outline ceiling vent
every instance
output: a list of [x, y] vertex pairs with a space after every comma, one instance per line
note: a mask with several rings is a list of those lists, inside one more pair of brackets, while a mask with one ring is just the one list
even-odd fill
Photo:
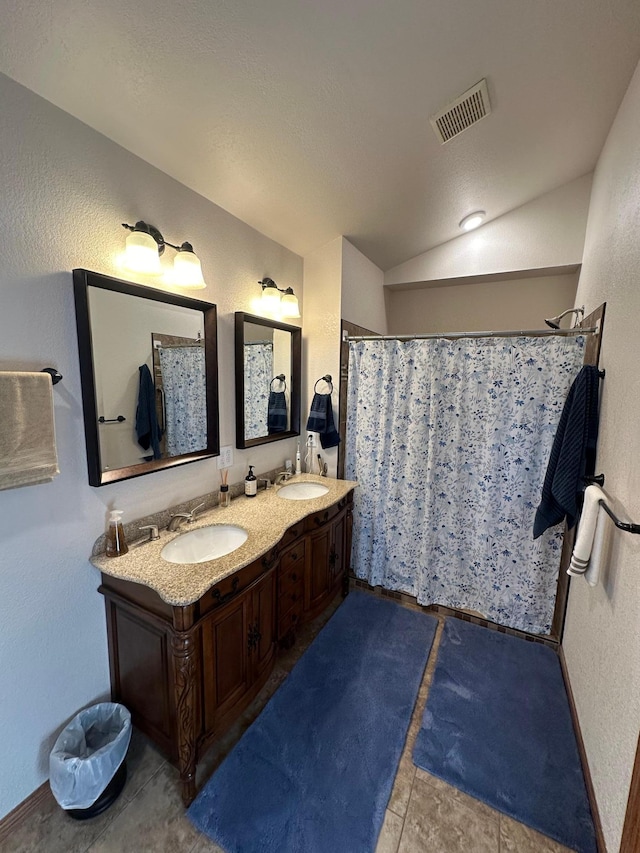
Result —
[[444, 144], [464, 131], [491, 113], [491, 107], [487, 88], [486, 79], [482, 79], [447, 106], [436, 114], [430, 117], [430, 121], [439, 141]]

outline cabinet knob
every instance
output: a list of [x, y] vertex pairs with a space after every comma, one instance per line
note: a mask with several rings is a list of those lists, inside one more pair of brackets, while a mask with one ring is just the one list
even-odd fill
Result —
[[291, 556], [292, 560], [297, 560], [298, 555], [296, 554], [298, 553], [293, 553]]

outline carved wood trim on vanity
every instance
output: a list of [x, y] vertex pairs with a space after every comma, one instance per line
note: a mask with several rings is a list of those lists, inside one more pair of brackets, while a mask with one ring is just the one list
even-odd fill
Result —
[[148, 587], [102, 574], [101, 592], [105, 598], [113, 701], [120, 701], [131, 711], [134, 724], [157, 743], [180, 772], [184, 805], [189, 805], [196, 793], [195, 777], [197, 763], [211, 743], [231, 724], [256, 696], [274, 667], [277, 647], [291, 645], [298, 626], [320, 614], [339, 593], [346, 594], [351, 535], [352, 491], [327, 509], [318, 511], [291, 526], [273, 548], [253, 562], [221, 580], [201, 596], [200, 600], [183, 607], [169, 605]]

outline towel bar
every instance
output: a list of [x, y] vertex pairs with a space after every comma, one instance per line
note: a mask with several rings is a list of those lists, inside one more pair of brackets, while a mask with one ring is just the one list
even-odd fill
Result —
[[55, 385], [63, 379], [63, 376], [56, 369], [49, 367], [45, 367], [40, 372], [48, 373], [50, 375], [53, 385]]
[[617, 528], [633, 534], [640, 534], [640, 524], [636, 524], [629, 522], [621, 522], [604, 501], [599, 501], [599, 505], [602, 507], [612, 520]]
[[126, 416], [119, 415], [115, 418], [107, 419], [103, 416], [98, 417], [98, 422], [101, 424], [118, 422], [119, 423], [126, 421]]

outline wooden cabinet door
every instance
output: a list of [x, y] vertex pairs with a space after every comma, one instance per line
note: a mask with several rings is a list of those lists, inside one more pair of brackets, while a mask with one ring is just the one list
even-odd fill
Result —
[[258, 582], [251, 594], [251, 613], [248, 637], [248, 643], [251, 660], [251, 682], [259, 681], [265, 671], [270, 669], [276, 653], [276, 572], [275, 567], [263, 578]]
[[305, 575], [304, 604], [305, 618], [312, 618], [322, 609], [331, 586], [331, 580], [329, 560], [332, 542], [332, 524], [327, 524], [310, 535], [307, 542]]
[[332, 541], [329, 556], [329, 569], [331, 588], [336, 589], [341, 586], [344, 571], [347, 564], [346, 547], [347, 531], [346, 512], [343, 511], [332, 523]]
[[202, 647], [203, 699], [203, 731], [207, 734], [222, 728], [242, 701], [252, 682], [249, 652], [250, 603], [251, 595], [249, 591], [210, 614], [201, 625]]

